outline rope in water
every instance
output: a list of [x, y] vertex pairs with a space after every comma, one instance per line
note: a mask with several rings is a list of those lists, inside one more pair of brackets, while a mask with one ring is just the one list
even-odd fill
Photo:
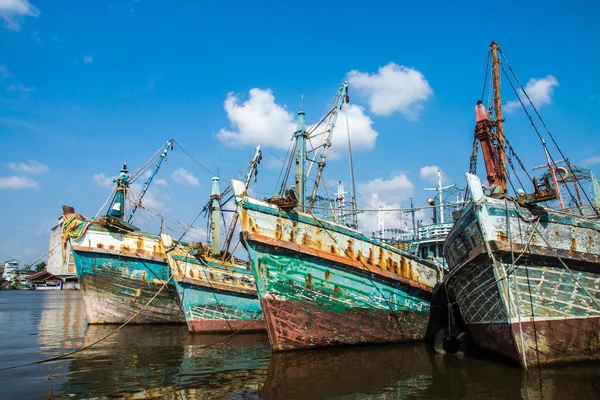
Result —
[[[146, 307], [150, 305], [153, 301], [167, 285], [174, 275], [171, 276], [163, 285], [159, 290], [140, 310], [124, 323], [100, 339], [90, 344], [70, 352], [41, 360], [2, 368], [0, 368], [0, 371], [15, 369], [31, 365], [41, 364], [66, 358], [72, 355], [88, 349], [103, 341], [114, 334], [119, 331], [139, 315]], [[257, 313], [245, 324], [237, 330], [227, 336], [216, 341], [199, 347], [199, 349], [209, 348], [225, 341], [237, 334], [244, 329], [251, 323], [255, 321], [258, 316], [262, 314], [262, 310]]]
[[88, 345], [82, 347], [73, 351], [62, 354], [58, 356], [48, 358], [41, 360], [8, 367], [0, 368], [0, 371], [19, 368], [25, 366], [45, 363], [62, 359], [90, 348], [111, 336], [120, 330], [134, 319], [151, 304], [151, 303], [162, 291], [172, 279], [173, 275], [166, 281], [152, 298], [139, 310], [131, 317], [125, 322], [109, 333], [100, 339]]

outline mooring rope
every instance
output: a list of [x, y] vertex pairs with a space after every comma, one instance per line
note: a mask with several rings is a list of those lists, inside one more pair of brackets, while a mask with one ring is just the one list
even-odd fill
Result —
[[0, 367], [0, 371], [19, 368], [22, 367], [32, 365], [45, 363], [62, 359], [90, 348], [95, 345], [101, 342], [120, 330], [134, 319], [151, 304], [152, 301], [156, 298], [172, 279], [173, 274], [162, 286], [152, 298], [139, 310], [131, 317], [125, 322], [115, 329], [108, 334], [96, 341], [90, 344], [77, 349], [73, 351], [69, 352], [56, 356], [32, 362], [1, 368]]

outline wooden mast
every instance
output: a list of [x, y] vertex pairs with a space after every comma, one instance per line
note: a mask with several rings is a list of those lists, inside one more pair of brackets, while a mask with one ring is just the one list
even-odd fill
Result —
[[496, 42], [492, 41], [490, 48], [492, 55], [492, 74], [494, 94], [494, 104], [496, 120], [495, 122], [497, 141], [496, 153], [497, 157], [497, 183], [502, 189], [502, 193], [507, 193], [506, 170], [506, 162], [504, 144], [503, 122], [500, 83], [500, 74], [499, 69], [500, 63], [498, 55], [499, 48]]
[[[504, 145], [503, 122], [501, 106], [499, 65], [498, 46], [494, 41], [489, 48], [492, 55], [492, 74], [494, 97], [495, 121], [491, 121], [487, 119], [477, 122], [475, 129], [475, 134], [481, 145], [485, 165], [487, 174], [487, 179], [493, 195], [502, 195], [506, 194], [506, 166]], [[495, 133], [492, 129], [495, 128]]]

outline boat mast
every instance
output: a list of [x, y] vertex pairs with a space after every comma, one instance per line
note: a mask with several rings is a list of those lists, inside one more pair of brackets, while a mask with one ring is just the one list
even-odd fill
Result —
[[[481, 145], [484, 161], [486, 168], [488, 183], [492, 191], [492, 195], [506, 195], [506, 173], [503, 126], [502, 110], [500, 88], [500, 73], [499, 75], [500, 61], [498, 55], [499, 49], [497, 43], [493, 41], [490, 47], [490, 52], [492, 56], [492, 76], [494, 95], [495, 122], [485, 119], [477, 122], [475, 129], [475, 135]], [[495, 128], [495, 132], [491, 129]]]
[[167, 141], [166, 146], [163, 152], [160, 156], [154, 169], [152, 173], [148, 178], [140, 194], [140, 196], [129, 216], [127, 222], [130, 223], [138, 207], [142, 204], [142, 200], [145, 194], [158, 171], [163, 161], [166, 159], [168, 150], [173, 148], [173, 139]]
[[117, 184], [115, 196], [107, 213], [108, 216], [119, 218], [123, 218], [125, 214], [125, 201], [129, 184], [129, 177], [126, 163], [124, 163], [121, 168], [119, 177], [118, 177], [112, 181]]
[[497, 153], [498, 169], [498, 180], [497, 184], [501, 187], [503, 195], [507, 191], [506, 172], [506, 163], [504, 145], [505, 140], [503, 130], [503, 124], [504, 120], [502, 116], [501, 90], [500, 85], [500, 71], [499, 73], [500, 62], [498, 54], [499, 48], [496, 42], [492, 41], [490, 48], [492, 55], [492, 72], [494, 95], [494, 103], [496, 122], [495, 120], [497, 140], [498, 141], [496, 149]]
[[411, 196], [410, 201], [410, 205], [412, 218], [413, 230], [413, 236], [416, 240], [417, 236], [417, 232], [416, 213], [414, 207], [413, 199]]
[[[454, 184], [446, 186], [442, 186], [442, 182], [441, 169], [438, 168], [437, 174], [438, 178], [438, 188], [424, 188], [424, 190], [429, 191], [437, 191], [439, 199], [439, 216], [436, 217], [434, 223], [439, 223], [444, 224], [444, 210], [443, 195], [443, 191], [450, 188], [455, 186]], [[435, 200], [434, 202], [433, 204], [435, 204]]]
[[490, 50], [492, 53], [492, 85], [494, 88], [494, 109], [496, 116], [496, 134], [498, 141], [496, 149], [496, 157], [498, 161], [498, 184], [502, 190], [502, 193], [506, 193], [506, 158], [504, 154], [504, 128], [501, 124], [505, 121], [502, 117], [502, 100], [500, 96], [500, 59], [498, 56], [498, 43], [491, 41]]
[[295, 156], [296, 160], [295, 181], [295, 192], [298, 202], [298, 211], [304, 212], [306, 176], [306, 166], [307, 156], [306, 145], [307, 135], [305, 121], [305, 112], [301, 109], [298, 113], [297, 128], [294, 137], [296, 141], [296, 152]]
[[[262, 154], [261, 145], [259, 144], [255, 149], [255, 153], [250, 165], [248, 173], [246, 176], [245, 185], [245, 191], [247, 191], [252, 177], [254, 174], [256, 182], [256, 177], [258, 173], [258, 165], [262, 159]], [[226, 241], [222, 255], [221, 259], [225, 260], [227, 257], [235, 229], [235, 226], [239, 217], [239, 215], [236, 211], [231, 222], [229, 231], [227, 235]]]
[[[331, 146], [331, 142], [333, 131], [334, 130], [339, 112], [342, 108], [343, 104], [349, 102], [348, 89], [348, 82], [343, 82], [338, 91], [335, 98], [333, 107], [330, 113], [326, 131], [325, 132], [327, 135], [323, 144], [323, 151], [318, 166], [317, 174], [315, 178], [315, 182], [307, 211], [309, 213], [311, 212], [316, 199], [317, 193], [323, 170], [326, 164], [326, 159], [328, 151]], [[302, 204], [303, 200], [301, 200]]]
[[219, 186], [219, 177], [213, 177], [212, 179], [211, 206], [211, 248], [213, 257], [219, 257], [221, 249], [220, 242], [220, 235], [221, 213], [220, 200], [221, 198]]

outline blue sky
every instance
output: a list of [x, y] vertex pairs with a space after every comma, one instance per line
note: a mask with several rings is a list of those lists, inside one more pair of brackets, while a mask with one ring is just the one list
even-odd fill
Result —
[[[360, 205], [406, 206], [411, 195], [419, 205], [431, 194], [422, 190], [433, 185], [429, 172], [441, 167], [447, 180], [462, 185], [468, 167], [474, 118], [473, 107], [481, 93], [488, 47], [496, 39], [524, 85], [531, 82], [539, 110], [569, 159], [597, 171], [600, 164], [600, 139], [597, 126], [600, 107], [600, 81], [597, 77], [599, 28], [596, 21], [600, 6], [591, 2], [499, 2], [496, 8], [492, 3], [411, 2], [201, 2], [0, 0], [0, 142], [4, 150], [0, 166], [0, 199], [3, 227], [0, 237], [0, 259], [34, 260], [48, 251], [48, 230], [60, 215], [62, 203], [72, 205], [82, 214], [92, 217], [110, 193], [106, 180], [117, 174], [124, 159], [134, 171], [170, 137], [174, 137], [206, 167], [227, 181], [249, 157], [253, 147], [260, 141], [267, 147], [255, 192], [259, 196], [272, 194], [278, 174], [278, 157], [283, 158], [291, 123], [303, 97], [308, 123], [314, 123], [345, 78], [350, 84], [349, 129], [353, 138], [357, 187]], [[160, 175], [161, 180], [148, 199], [172, 220], [191, 221], [209, 196], [211, 174], [199, 168], [176, 147]], [[522, 112], [506, 113], [505, 133], [529, 169], [542, 163], [540, 145]], [[343, 144], [337, 141], [325, 177], [330, 188], [341, 178], [348, 185], [348, 162]], [[516, 99], [504, 84], [504, 104]], [[373, 228], [372, 217], [361, 221], [366, 230]]]

